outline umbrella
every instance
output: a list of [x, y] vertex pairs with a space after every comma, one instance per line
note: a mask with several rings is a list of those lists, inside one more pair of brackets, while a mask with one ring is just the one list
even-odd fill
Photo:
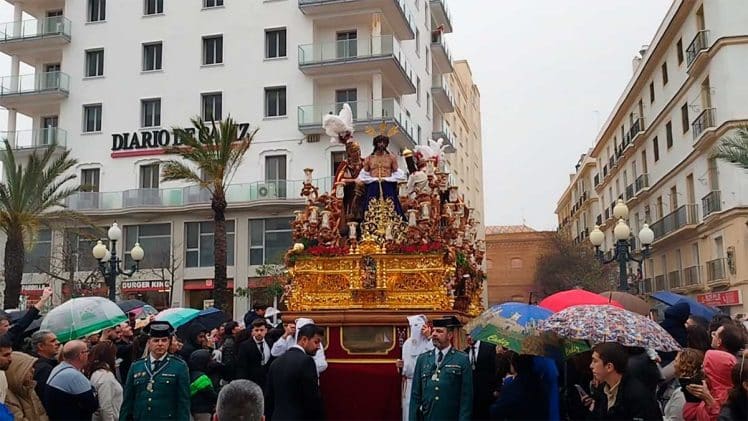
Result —
[[644, 316], [648, 316], [652, 307], [651, 305], [644, 300], [632, 294], [620, 291], [605, 291], [607, 292], [600, 293], [600, 295], [610, 300], [619, 302], [623, 307], [625, 309]]
[[181, 338], [186, 338], [190, 326], [194, 323], [199, 323], [209, 331], [222, 325], [227, 319], [225, 312], [214, 307], [210, 307], [199, 312], [198, 315], [192, 320], [184, 324], [177, 329], [177, 335]]
[[[11, 321], [11, 324], [15, 324], [27, 314], [29, 310], [21, 310], [17, 311], [13, 311], [8, 313], [5, 313], [10, 317]], [[40, 314], [37, 318], [41, 317]]]
[[669, 306], [682, 302], [685, 302], [689, 304], [691, 314], [697, 316], [701, 317], [707, 320], [711, 320], [717, 314], [721, 312], [720, 310], [698, 302], [698, 301], [690, 297], [670, 292], [671, 291], [659, 291], [649, 295], [653, 298]]
[[130, 299], [128, 300], [118, 301], [117, 304], [122, 310], [123, 312], [127, 313], [134, 310], [142, 308], [148, 304], [140, 300], [134, 299]]
[[598, 294], [581, 289], [572, 289], [570, 290], [562, 291], [551, 295], [542, 300], [538, 305], [554, 312], [558, 312], [569, 307], [577, 305], [605, 305], [609, 304], [617, 307], [624, 308], [618, 301], [609, 299]]
[[42, 320], [40, 319], [36, 319], [26, 328], [24, 332], [24, 336], [29, 336], [40, 329], [41, 324]]
[[593, 343], [616, 342], [625, 346], [651, 348], [662, 351], [675, 351], [680, 349], [679, 345], [659, 324], [648, 318], [627, 310], [608, 305], [581, 305], [571, 307], [554, 314], [543, 322], [542, 330], [554, 332], [563, 337], [582, 340], [587, 340]]
[[200, 310], [189, 308], [179, 308], [170, 308], [162, 311], [156, 315], [155, 320], [160, 321], [168, 321], [175, 329], [189, 322], [199, 316]]
[[124, 312], [113, 302], [102, 297], [92, 296], [71, 299], [52, 309], [42, 321], [40, 328], [50, 330], [55, 333], [60, 342], [67, 342], [74, 339], [85, 337], [91, 334], [117, 325], [128, 320]]
[[[508, 302], [496, 305], [487, 310], [467, 324], [465, 328], [473, 339], [480, 340], [499, 345], [519, 353], [537, 355], [546, 355], [548, 346], [557, 348], [559, 344], [556, 337], [550, 337], [538, 329], [539, 324], [552, 315], [551, 311], [538, 306], [515, 302]], [[566, 355], [588, 349], [584, 344], [575, 344], [571, 347], [564, 343], [564, 350]]]

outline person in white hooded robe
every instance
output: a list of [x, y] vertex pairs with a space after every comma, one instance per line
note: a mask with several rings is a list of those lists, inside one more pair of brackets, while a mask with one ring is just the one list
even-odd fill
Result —
[[428, 318], [424, 315], [415, 315], [407, 317], [410, 325], [410, 337], [402, 344], [402, 359], [398, 361], [398, 366], [402, 371], [403, 380], [402, 393], [402, 412], [404, 421], [408, 420], [412, 382], [417, 358], [420, 354], [433, 350], [433, 344], [430, 337], [430, 328], [428, 324]]
[[[297, 343], [299, 329], [308, 324], [314, 324], [313, 320], [309, 318], [299, 318], [295, 320], [296, 330], [296, 334], [293, 336], [288, 336], [286, 339], [280, 338], [272, 345], [271, 354], [274, 357], [278, 357], [284, 354], [289, 349]], [[328, 365], [324, 352], [324, 348], [321, 344], [313, 358], [317, 369], [318, 376], [327, 369]]]

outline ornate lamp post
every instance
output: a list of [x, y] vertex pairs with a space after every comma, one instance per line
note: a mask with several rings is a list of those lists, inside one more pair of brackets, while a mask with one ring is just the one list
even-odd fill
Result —
[[113, 223], [109, 229], [107, 235], [110, 241], [110, 250], [99, 240], [92, 250], [92, 254], [99, 261], [99, 269], [104, 277], [109, 291], [109, 298], [112, 302], [116, 300], [116, 279], [119, 274], [129, 277], [133, 275], [138, 269], [139, 263], [144, 257], [144, 251], [137, 242], [130, 252], [134, 263], [129, 271], [123, 271], [120, 264], [123, 262], [116, 254], [116, 244], [122, 237], [122, 232], [117, 223]]
[[654, 239], [654, 233], [645, 223], [639, 233], [639, 239], [643, 247], [640, 258], [634, 257], [632, 247], [628, 240], [631, 233], [629, 226], [625, 222], [629, 214], [629, 210], [623, 201], [619, 199], [613, 210], [614, 218], [618, 220], [614, 230], [614, 234], [616, 241], [614, 255], [609, 259], [605, 259], [603, 251], [599, 249], [605, 238], [604, 233], [600, 230], [598, 225], [595, 226], [589, 237], [596, 251], [596, 256], [602, 264], [608, 264], [616, 261], [619, 265], [619, 283], [618, 290], [623, 291], [628, 291], [628, 279], [627, 263], [630, 261], [638, 262], [641, 268], [644, 259], [648, 257], [650, 253], [650, 246]]

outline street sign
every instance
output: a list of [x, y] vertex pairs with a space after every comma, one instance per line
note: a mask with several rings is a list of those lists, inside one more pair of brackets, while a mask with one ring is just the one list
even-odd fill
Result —
[[742, 305], [742, 295], [740, 290], [731, 290], [729, 291], [716, 292], [699, 294], [696, 295], [697, 301], [703, 304], [715, 307], [731, 306]]

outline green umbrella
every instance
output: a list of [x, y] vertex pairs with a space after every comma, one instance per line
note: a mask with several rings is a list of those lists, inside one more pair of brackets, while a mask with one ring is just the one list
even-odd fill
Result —
[[169, 322], [175, 329], [189, 322], [198, 317], [200, 310], [189, 308], [169, 308], [156, 315], [155, 320]]
[[83, 338], [104, 329], [116, 326], [128, 320], [124, 312], [113, 302], [104, 297], [82, 297], [69, 300], [51, 310], [42, 321], [40, 329], [53, 331], [60, 342], [67, 342], [74, 339]]

